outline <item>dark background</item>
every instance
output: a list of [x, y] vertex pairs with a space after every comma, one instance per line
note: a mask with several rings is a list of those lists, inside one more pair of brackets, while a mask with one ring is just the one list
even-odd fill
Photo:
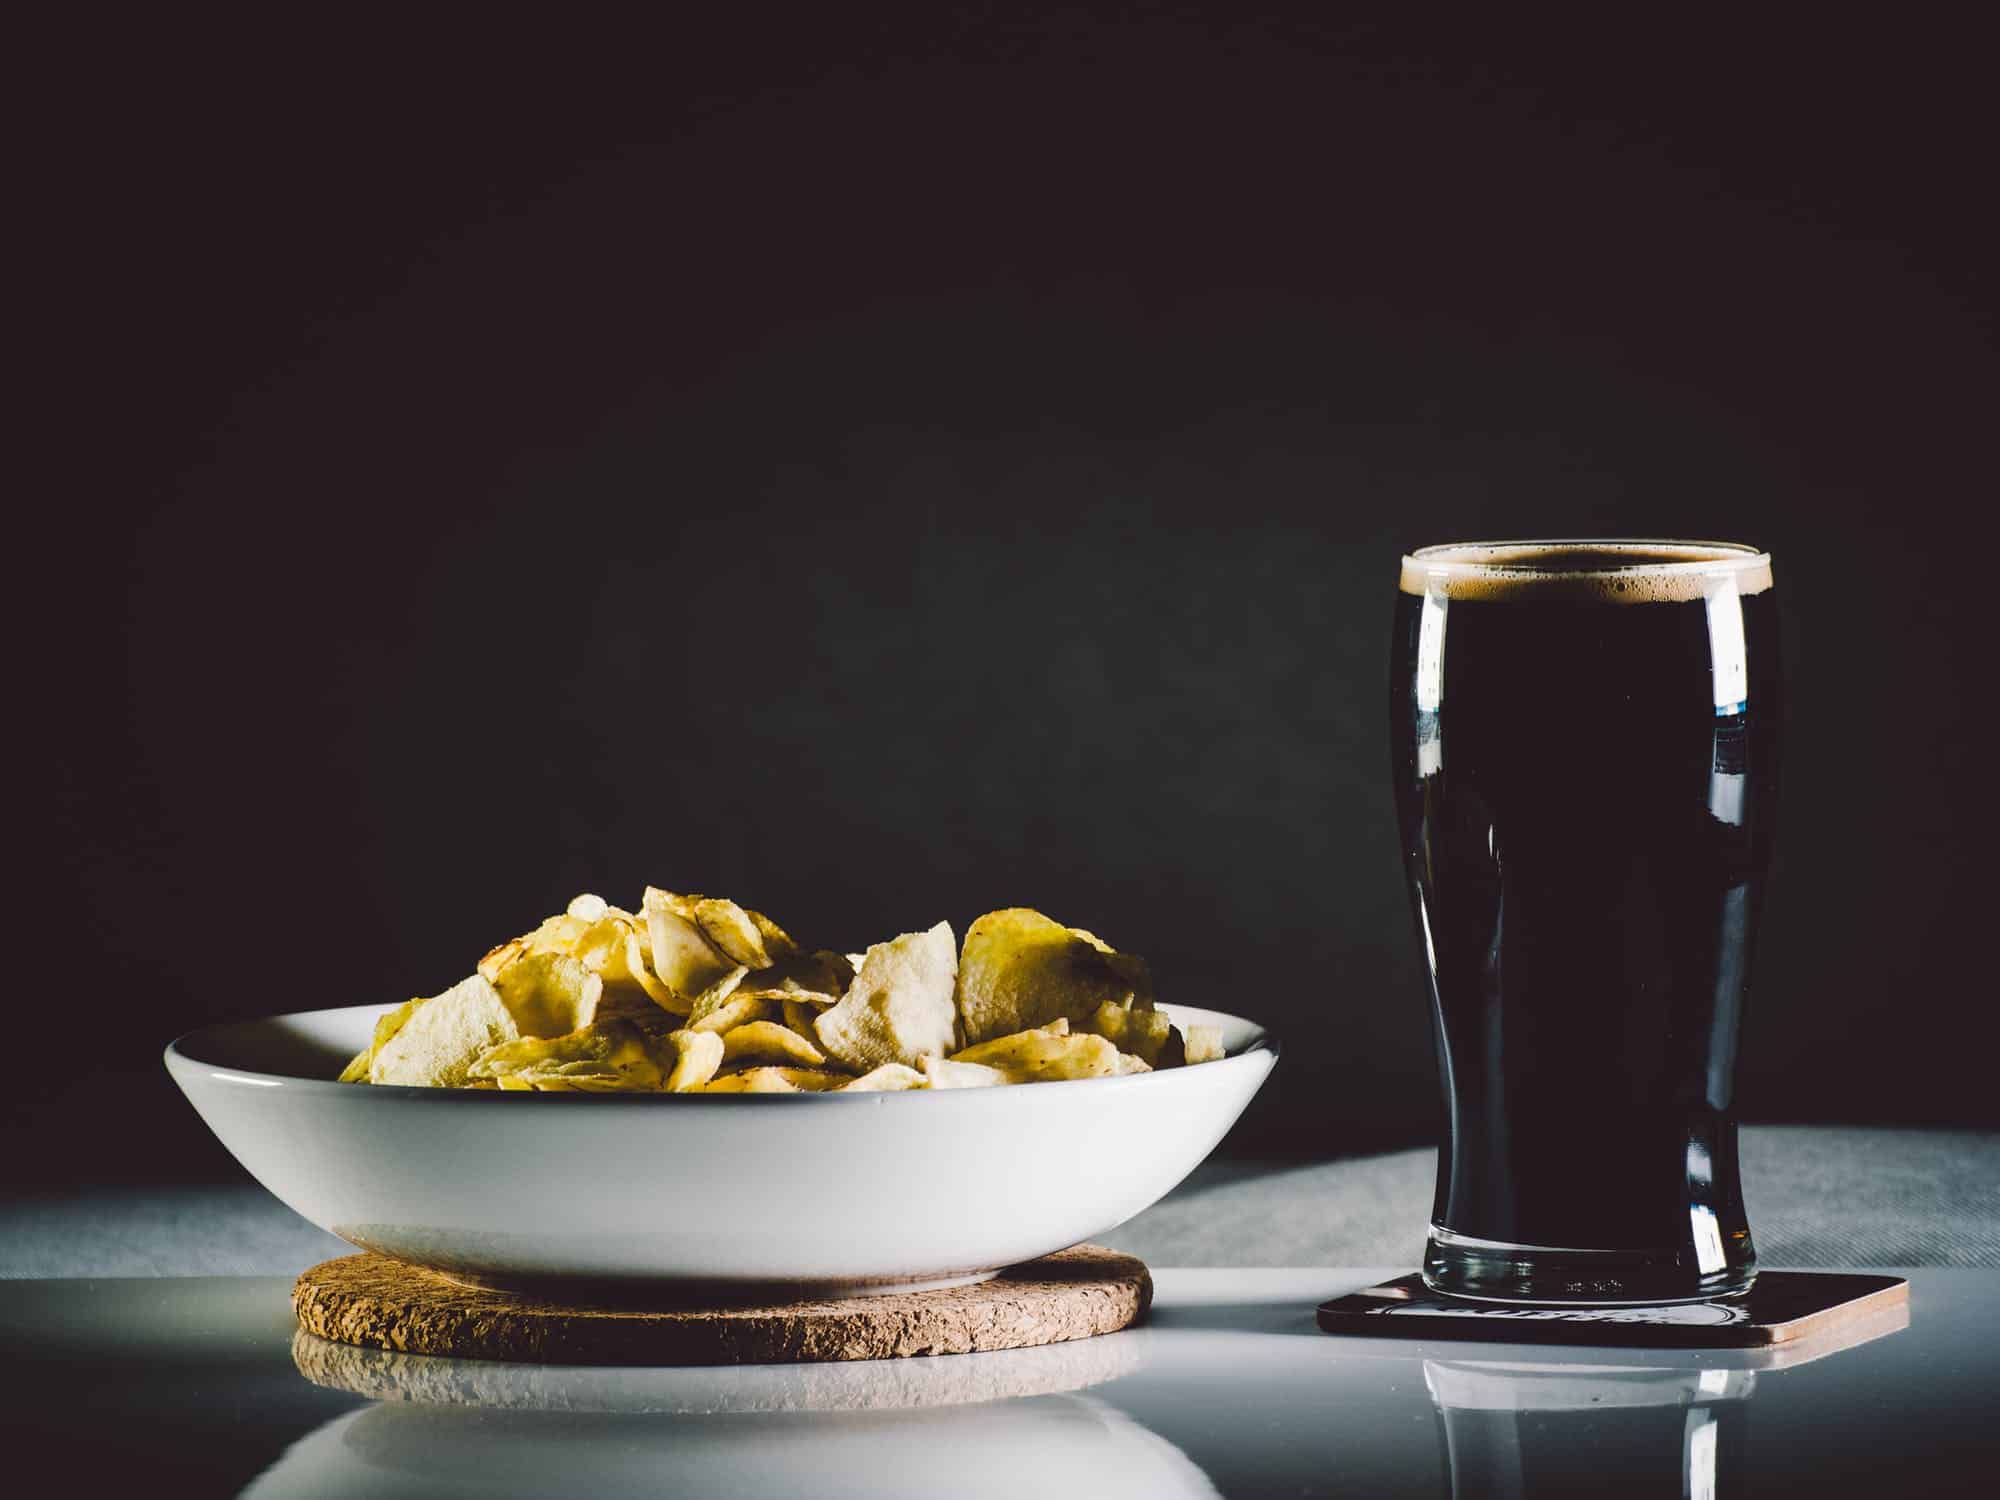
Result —
[[1399, 550], [1452, 537], [1584, 534], [1735, 537], [1776, 553], [1792, 707], [1781, 849], [1739, 1083], [1750, 1119], [1996, 1123], [1990, 1052], [1955, 1039], [1985, 1024], [1990, 752], [1971, 727], [1992, 678], [1985, 605], [1994, 403], [1989, 89], [1968, 36], [1724, 18], [1380, 26], [1277, 11], [1162, 6], [1101, 13], [869, 8], [813, 22], [776, 10], [654, 32], [388, 28], [347, 16], [150, 24], [27, 54], [55, 101], [29, 142], [50, 270], [31, 290], [57, 334], [40, 368], [68, 478], [19, 523], [14, 592], [38, 605], [24, 664], [59, 755], [36, 807], [56, 820], [53, 934], [33, 944], [68, 1027], [5, 1091], [18, 1161], [62, 1180], [227, 1170], [156, 1062], [165, 1040], [206, 1020], [429, 994], [583, 888], [631, 904], [646, 881], [734, 895], [832, 947], [1025, 902], [1151, 957], [1164, 995], [1269, 1020], [1289, 1052], [1231, 1149], [1324, 1155], [1432, 1137], [1434, 1068], [1389, 805], [1384, 713], [1388, 626]]

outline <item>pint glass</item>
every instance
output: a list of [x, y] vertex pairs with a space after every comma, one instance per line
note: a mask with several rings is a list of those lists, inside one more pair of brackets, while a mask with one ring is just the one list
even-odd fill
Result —
[[1391, 690], [1394, 788], [1417, 937], [1427, 970], [1447, 1124], [1423, 1275], [1441, 1293], [1506, 1301], [1620, 1305], [1705, 1299], [1745, 1290], [1756, 1265], [1739, 1179], [1732, 1076], [1776, 814], [1780, 683], [1770, 557], [1734, 543], [1563, 541], [1425, 547], [1403, 558], [1395, 621]]

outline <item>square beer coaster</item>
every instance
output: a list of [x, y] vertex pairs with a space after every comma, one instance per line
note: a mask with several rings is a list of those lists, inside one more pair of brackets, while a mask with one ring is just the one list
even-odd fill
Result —
[[1653, 1306], [1583, 1307], [1501, 1304], [1454, 1298], [1430, 1291], [1415, 1273], [1322, 1303], [1317, 1310], [1318, 1325], [1327, 1332], [1353, 1336], [1662, 1348], [1760, 1347], [1788, 1343], [1908, 1302], [1908, 1281], [1888, 1275], [1775, 1271], [1760, 1273], [1747, 1293], [1707, 1302]]

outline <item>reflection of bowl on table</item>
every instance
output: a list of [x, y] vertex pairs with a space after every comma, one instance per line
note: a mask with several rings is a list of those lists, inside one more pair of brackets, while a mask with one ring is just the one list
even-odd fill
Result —
[[1178, 1448], [1104, 1401], [1059, 1391], [1124, 1375], [1136, 1357], [1117, 1339], [933, 1360], [691, 1370], [593, 1370], [464, 1362], [352, 1349], [300, 1335], [293, 1356], [314, 1381], [389, 1398], [333, 1420], [294, 1445], [244, 1492], [260, 1500], [292, 1495], [335, 1496], [478, 1493], [482, 1496], [655, 1493], [898, 1497], [1075, 1494], [1109, 1497], [1213, 1497], [1214, 1486]]
[[387, 1006], [309, 1012], [205, 1029], [174, 1042], [165, 1058], [172, 1075], [219, 1139], [258, 1180], [305, 1218], [358, 1245], [468, 1279], [751, 1282], [828, 1295], [971, 1278], [1078, 1243], [1122, 1223], [1169, 1192], [1218, 1144], [1270, 1071], [1277, 1049], [1260, 1027], [1238, 1017], [1173, 1005], [1175, 1020], [1221, 1026], [1227, 1058], [1135, 1076], [957, 1091], [769, 1096], [531, 1094], [335, 1084], [332, 1079]]

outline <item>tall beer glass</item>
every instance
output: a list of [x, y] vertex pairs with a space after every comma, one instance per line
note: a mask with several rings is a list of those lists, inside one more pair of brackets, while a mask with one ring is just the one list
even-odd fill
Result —
[[1423, 1274], [1438, 1292], [1495, 1300], [1613, 1305], [1699, 1300], [1743, 1291], [1754, 1277], [1755, 1255], [1741, 1199], [1732, 1093], [1737, 1042], [1773, 836], [1779, 761], [1780, 675], [1769, 555], [1735, 544], [1647, 541], [1472, 543], [1423, 548], [1402, 559], [1390, 687], [1396, 800], [1418, 940], [1427, 966], [1448, 1126]]

